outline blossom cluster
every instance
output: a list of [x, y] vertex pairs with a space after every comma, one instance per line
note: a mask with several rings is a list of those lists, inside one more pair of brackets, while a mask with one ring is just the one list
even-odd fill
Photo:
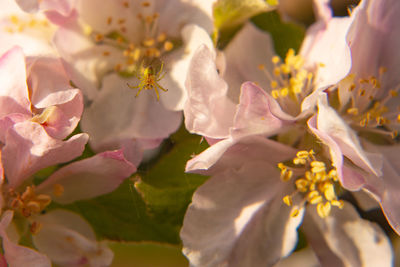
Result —
[[[208, 148], [186, 162], [186, 172], [209, 176], [206, 182], [197, 188], [187, 209], [180, 230], [183, 253], [192, 266], [392, 266], [394, 255], [389, 235], [377, 224], [359, 213], [380, 207], [395, 235], [400, 235], [400, 166], [395, 157], [399, 154], [400, 96], [400, 58], [396, 50], [400, 45], [400, 2], [396, 0], [362, 0], [343, 17], [335, 17], [328, 0], [313, 0], [315, 22], [307, 28], [300, 49], [293, 47], [280, 56], [275, 53], [274, 37], [247, 18], [276, 8], [282, 17], [289, 17], [278, 1], [194, 0], [57, 0], [1, 0], [0, 52], [0, 187], [0, 225], [1, 249], [0, 266], [112, 266], [113, 252], [104, 240], [78, 212], [67, 209], [67, 205], [111, 193], [132, 176], [146, 163], [163, 157], [163, 144], [182, 124], [189, 133], [198, 135], [208, 143]], [[229, 28], [225, 46], [221, 45], [224, 27]], [[230, 18], [231, 28], [220, 21]], [[300, 241], [307, 244], [306, 248], [299, 248]], [[169, 168], [161, 173], [168, 177]]]

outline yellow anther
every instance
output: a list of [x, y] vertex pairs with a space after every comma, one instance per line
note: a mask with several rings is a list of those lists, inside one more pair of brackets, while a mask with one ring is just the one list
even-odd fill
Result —
[[399, 122], [400, 124], [400, 114], [398, 114], [397, 117], [397, 122]]
[[123, 1], [123, 5], [125, 8], [129, 8], [129, 2], [125, 1], [124, 3]]
[[283, 73], [288, 74], [290, 73], [290, 67], [286, 64], [282, 64], [280, 67], [280, 69]]
[[293, 161], [294, 164], [297, 165], [305, 165], [307, 163], [306, 159], [302, 158], [294, 158]]
[[323, 197], [320, 195], [316, 195], [318, 196], [315, 196], [309, 199], [309, 203], [313, 205], [318, 204], [322, 202], [323, 202]]
[[393, 97], [397, 97], [398, 96], [398, 92], [393, 90], [390, 90], [390, 95]]
[[287, 195], [283, 197], [283, 201], [287, 206], [291, 206], [293, 205], [293, 201], [291, 196]]
[[280, 68], [279, 67], [275, 67], [273, 73], [275, 76], [280, 76], [281, 72]]
[[315, 197], [320, 196], [319, 192], [315, 190], [311, 191], [307, 194], [307, 199], [309, 200]]
[[109, 56], [110, 54], [110, 52], [108, 51], [104, 51], [103, 54], [103, 56]]
[[312, 169], [311, 170], [314, 174], [318, 173], [323, 172], [326, 170], [325, 163], [320, 161], [312, 161], [310, 165], [311, 165]]
[[321, 62], [317, 65], [320, 67], [324, 67], [327, 66], [323, 63]]
[[86, 24], [86, 25], [83, 26], [83, 30], [84, 34], [88, 36], [92, 34], [93, 30], [91, 26]]
[[104, 40], [104, 35], [100, 34], [96, 34], [94, 39], [95, 39], [96, 42], [99, 42]]
[[15, 15], [11, 15], [10, 18], [11, 23], [15, 24], [16, 26], [19, 22], [19, 20], [18, 16]]
[[36, 195], [35, 200], [38, 202], [44, 207], [50, 204], [51, 202], [51, 197], [47, 195], [43, 194], [41, 194], [37, 196]]
[[286, 182], [290, 180], [293, 175], [293, 171], [288, 169], [284, 169], [281, 171], [281, 175], [280, 177], [282, 181]]
[[273, 56], [272, 58], [272, 62], [275, 64], [279, 63], [280, 61], [280, 57], [278, 56]]
[[309, 184], [309, 181], [305, 179], [301, 178], [295, 181], [296, 189], [300, 191], [301, 192], [307, 192], [308, 188], [307, 188]]
[[155, 44], [155, 40], [152, 38], [148, 38], [144, 40], [143, 41], [143, 45], [147, 47], [150, 47], [154, 45]]
[[272, 89], [271, 94], [274, 99], [278, 99], [279, 97], [279, 90], [273, 90]]
[[331, 203], [332, 206], [335, 206], [341, 209], [343, 208], [344, 204], [345, 203], [341, 200], [332, 200]]
[[289, 89], [287, 87], [283, 87], [285, 88], [280, 89], [280, 94], [282, 97], [286, 97], [289, 93]]
[[298, 208], [296, 207], [295, 209], [294, 207], [290, 215], [292, 217], [297, 217], [298, 216], [300, 212]]
[[160, 43], [165, 41], [167, 37], [166, 33], [163, 32], [159, 34], [157, 38], [157, 41], [160, 42]]
[[277, 81], [273, 80], [273, 82], [272, 80], [270, 84], [272, 88], [277, 88], [278, 84]]
[[395, 130], [391, 132], [391, 138], [394, 139], [398, 136], [398, 132], [399, 131]]
[[287, 167], [281, 162], [277, 164], [278, 168], [281, 170], [287, 169]]
[[259, 64], [258, 67], [259, 70], [264, 70], [265, 69], [265, 65], [263, 64]]
[[167, 51], [171, 51], [173, 48], [174, 47], [172, 42], [168, 41], [167, 40], [164, 44], [164, 50]]
[[347, 113], [353, 115], [358, 115], [358, 108], [352, 107], [354, 108], [351, 108], [347, 109]]
[[53, 194], [57, 197], [59, 197], [63, 195], [64, 191], [64, 187], [60, 184], [54, 184], [53, 187]]
[[317, 206], [317, 211], [318, 215], [322, 218], [327, 218], [325, 217], [329, 216], [331, 210], [331, 206], [330, 202], [325, 202], [327, 203], [319, 203]]
[[325, 198], [329, 201], [335, 200], [336, 198], [336, 196], [333, 184], [329, 183], [325, 185], [324, 186], [324, 192], [323, 190]]
[[32, 212], [36, 213], [40, 212], [41, 208], [41, 206], [39, 202], [35, 201], [29, 201], [26, 205], [27, 208]]
[[144, 7], [149, 7], [150, 6], [150, 2], [146, 1], [145, 1], [140, 4]]

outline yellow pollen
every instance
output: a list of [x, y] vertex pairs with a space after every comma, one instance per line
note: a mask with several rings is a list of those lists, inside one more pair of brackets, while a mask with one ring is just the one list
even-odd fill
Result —
[[145, 1], [140, 4], [144, 7], [149, 7], [150, 6], [150, 2], [146, 1]]
[[164, 33], [160, 33], [157, 38], [157, 41], [160, 42], [160, 43], [165, 41], [167, 37], [168, 36]]
[[280, 61], [280, 57], [276, 56], [273, 56], [272, 58], [272, 62], [275, 64], [279, 63]]
[[325, 217], [329, 216], [331, 209], [331, 203], [329, 202], [325, 202], [327, 203], [319, 203], [317, 206], [317, 211], [318, 215], [322, 218], [327, 218]]
[[125, 8], [129, 8], [129, 2], [125, 1], [124, 3], [123, 1], [123, 5]]
[[272, 89], [271, 94], [274, 99], [278, 99], [279, 97], [279, 91], [277, 90], [273, 90]]
[[270, 86], [273, 88], [277, 88], [278, 86], [278, 85], [277, 81], [274, 80], [270, 82]]
[[124, 19], [118, 19], [118, 22], [116, 23], [120, 24], [124, 24], [126, 20]]
[[298, 208], [294, 208], [290, 215], [292, 217], [297, 217], [299, 214], [300, 213]]
[[288, 195], [287, 194], [284, 198], [283, 196], [283, 202], [288, 206], [292, 206], [293, 204], [292, 197]]
[[95, 37], [95, 41], [98, 42], [105, 40], [104, 39], [104, 35], [100, 34], [96, 34]]
[[165, 51], [171, 51], [173, 48], [173, 43], [169, 41], [167, 41], [164, 43], [164, 47]]
[[110, 52], [108, 51], [104, 51], [103, 54], [103, 56], [109, 56], [110, 54]]
[[390, 95], [393, 97], [397, 97], [398, 96], [398, 92], [393, 90], [390, 90]]
[[[304, 201], [308, 202], [309, 204], [317, 206], [317, 211], [320, 217], [323, 218], [329, 215], [332, 206], [343, 207], [343, 201], [337, 199], [335, 191], [335, 184], [338, 180], [336, 168], [332, 167], [327, 173], [327, 168], [325, 162], [316, 160], [314, 150], [307, 151], [303, 150], [304, 151], [298, 151], [293, 161], [296, 167], [291, 169], [304, 170], [304, 176], [299, 176], [295, 177], [295, 186], [296, 192], [300, 192], [304, 197]], [[289, 181], [289, 179], [283, 179], [290, 168], [283, 163], [279, 163], [278, 167], [281, 171], [281, 179], [285, 181]], [[283, 203], [293, 205], [293, 201], [289, 194], [283, 198]], [[293, 171], [292, 172], [291, 176], [293, 176]]]
[[143, 45], [147, 47], [150, 47], [154, 45], [155, 44], [155, 40], [152, 38], [148, 38], [144, 40], [143, 41]]
[[25, 217], [30, 217], [31, 215], [40, 213], [43, 210], [52, 202], [50, 196], [42, 194], [38, 195], [35, 194], [34, 186], [28, 186], [22, 195], [11, 192], [9, 193], [12, 198], [10, 205], [11, 208], [18, 211]]
[[348, 114], [354, 115], [358, 115], [358, 109], [356, 108], [349, 108], [347, 111]]
[[259, 64], [258, 67], [258, 69], [263, 70], [265, 69], [265, 65], [263, 64]]

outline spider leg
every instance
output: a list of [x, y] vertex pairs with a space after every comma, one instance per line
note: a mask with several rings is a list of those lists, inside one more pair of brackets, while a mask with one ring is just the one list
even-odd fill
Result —
[[154, 90], [156, 94], [157, 100], [158, 102], [159, 100], [159, 93], [157, 87], [158, 86], [154, 86]]
[[139, 97], [138, 96], [142, 90], [143, 88], [143, 86], [142, 86], [140, 87], [139, 88], [139, 89], [136, 95], [135, 96], [135, 97]]
[[155, 82], [155, 86], [153, 87], [158, 88], [164, 91], [165, 92], [169, 91], [167, 90], [169, 89], [166, 89], [163, 87], [157, 82]]
[[127, 82], [127, 86], [132, 89], [135, 89], [140, 87], [140, 83], [138, 86], [133, 86], [128, 83]]

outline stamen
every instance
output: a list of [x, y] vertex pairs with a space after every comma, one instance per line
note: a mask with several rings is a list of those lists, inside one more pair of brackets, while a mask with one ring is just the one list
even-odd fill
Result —
[[[290, 170], [292, 178], [294, 172], [298, 173], [300, 172], [304, 173], [304, 176], [298, 175], [296, 177], [295, 183], [296, 192], [303, 194], [303, 202], [307, 202], [312, 205], [317, 205], [317, 211], [320, 217], [324, 218], [330, 214], [331, 206], [335, 206], [341, 208], [343, 207], [343, 202], [337, 199], [334, 184], [338, 181], [336, 169], [332, 168], [327, 172], [326, 164], [322, 161], [316, 160], [315, 153], [313, 150], [309, 151], [299, 151], [293, 161], [296, 167], [296, 170], [282, 163], [278, 163], [278, 167], [281, 171], [281, 179], [286, 182], [290, 180], [286, 178], [288, 170]], [[289, 206], [293, 206], [293, 200], [290, 195], [286, 195], [283, 199], [284, 203]]]

